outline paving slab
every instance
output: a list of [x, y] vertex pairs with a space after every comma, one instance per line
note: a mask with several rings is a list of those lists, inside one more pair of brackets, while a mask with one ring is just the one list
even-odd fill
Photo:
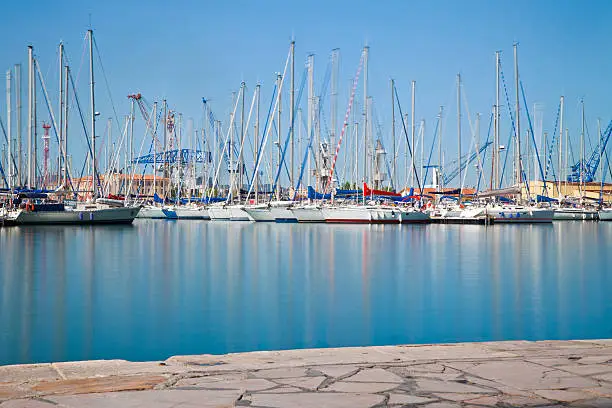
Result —
[[383, 369], [379, 368], [374, 368], [370, 369], [364, 369], [355, 374], [344, 379], [344, 380], [354, 382], [366, 382], [370, 383], [374, 382], [389, 383], [400, 383], [404, 382], [404, 379], [393, 373]]
[[373, 383], [357, 382], [339, 381], [321, 389], [321, 391], [326, 392], [332, 391], [335, 392], [360, 393], [378, 393], [392, 390], [398, 387], [398, 384], [394, 383]]
[[360, 367], [353, 365], [328, 365], [324, 366], [317, 366], [312, 368], [322, 373], [327, 376], [335, 378], [343, 377], [356, 372]]
[[257, 371], [253, 373], [254, 376], [260, 378], [272, 379], [289, 378], [303, 377], [307, 375], [307, 371], [306, 368], [301, 367], [299, 368], [284, 368], [265, 370]]
[[0, 383], [5, 382], [27, 382], [47, 380], [58, 380], [62, 378], [55, 368], [50, 364], [32, 364], [30, 365], [18, 365], [0, 366]]
[[582, 400], [588, 400], [593, 398], [593, 395], [583, 391], [575, 390], [534, 390], [533, 392], [547, 399], [560, 402], [572, 402]]
[[44, 401], [33, 399], [18, 399], [14, 400], [10, 400], [0, 404], [0, 408], [52, 408], [57, 406], [49, 401]]
[[282, 384], [314, 391], [327, 379], [323, 376], [316, 376], [314, 377], [305, 377], [287, 378], [275, 379], [274, 382]]
[[19, 384], [15, 383], [0, 383], [0, 401], [7, 399], [11, 399], [23, 397], [28, 395], [28, 390], [22, 388]]
[[239, 391], [223, 390], [218, 391], [166, 390], [154, 390], [156, 391], [124, 392], [63, 396], [55, 396], [48, 399], [66, 408], [105, 408], [109, 407], [118, 408], [134, 408], [138, 407], [157, 408], [170, 408], [174, 407], [195, 408], [214, 408], [233, 407], [236, 401], [241, 395]]
[[319, 408], [323, 407], [330, 408], [343, 408], [347, 407], [356, 408], [370, 408], [382, 403], [386, 398], [381, 395], [352, 393], [288, 393], [278, 394], [266, 393], [266, 394], [254, 394], [251, 399], [251, 406], [258, 406], [276, 408]]
[[496, 393], [498, 391], [463, 383], [452, 381], [443, 381], [431, 379], [415, 379], [417, 389], [423, 392], [440, 393], [438, 392], [447, 393], [474, 393], [487, 394]]
[[422, 404], [435, 401], [435, 398], [429, 398], [423, 397], [407, 394], [403, 394], [391, 393], [388, 400], [387, 405], [399, 405], [418, 404]]
[[248, 391], [259, 391], [273, 388], [279, 385], [266, 379], [252, 378], [237, 379], [232, 377], [225, 379], [221, 377], [201, 377], [199, 378], [191, 378], [178, 381], [172, 388], [189, 389], [206, 389], [225, 390], [230, 389]]
[[489, 361], [464, 370], [476, 376], [489, 379], [524, 390], [541, 389], [551, 389], [591, 387], [598, 385], [594, 380], [579, 376], [574, 376], [570, 374], [525, 361]]
[[167, 378], [162, 376], [142, 375], [135, 375], [133, 376], [114, 376], [52, 381], [44, 381], [39, 383], [32, 387], [33, 390], [42, 395], [51, 394], [81, 394], [111, 392], [137, 390], [144, 390], [151, 389], [155, 386], [167, 380]]

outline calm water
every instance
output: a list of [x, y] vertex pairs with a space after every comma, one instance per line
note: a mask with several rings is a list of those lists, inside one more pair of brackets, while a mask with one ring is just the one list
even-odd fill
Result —
[[518, 339], [612, 338], [612, 223], [571, 222], [532, 226], [350, 226], [152, 221], [138, 221], [128, 227], [45, 227], [0, 229], [0, 364], [68, 360], [121, 358], [135, 360], [155, 360], [178, 354], [217, 353], [267, 349]]

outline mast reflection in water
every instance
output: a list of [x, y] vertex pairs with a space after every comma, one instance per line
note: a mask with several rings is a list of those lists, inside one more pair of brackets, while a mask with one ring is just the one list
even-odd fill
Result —
[[571, 222], [548, 225], [502, 225], [489, 227], [462, 225], [388, 226], [222, 223], [191, 221], [137, 221], [132, 226], [0, 228], [0, 364], [92, 359], [160, 360], [176, 354], [222, 353], [266, 349], [521, 339], [611, 338], [612, 334], [612, 267], [606, 244], [612, 241], [612, 223]]

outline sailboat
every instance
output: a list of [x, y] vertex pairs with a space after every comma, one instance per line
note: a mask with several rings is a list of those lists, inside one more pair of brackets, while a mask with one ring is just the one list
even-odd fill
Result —
[[[91, 202], [78, 203], [73, 207], [58, 202], [49, 202], [47, 194], [41, 193], [22, 193], [20, 198], [26, 201], [21, 208], [10, 211], [7, 216], [7, 220], [18, 225], [45, 224], [130, 224], [138, 214], [140, 207], [121, 207], [112, 202], [98, 197], [98, 190], [95, 184], [96, 174], [95, 119], [96, 118], [95, 105], [93, 60], [93, 31], [88, 29], [90, 68], [91, 120], [91, 150], [93, 174], [92, 181], [93, 193]], [[30, 65], [34, 65], [30, 54]]]
[[[581, 196], [579, 200], [575, 200], [574, 203], [572, 199], [562, 198], [559, 193], [558, 207], [554, 208], [554, 214], [553, 218], [555, 221], [560, 220], [595, 220], [599, 219], [599, 212], [594, 208], [590, 208], [584, 205], [584, 196]], [[582, 108], [581, 129], [580, 156], [581, 156], [578, 167], [579, 175], [579, 191], [583, 192], [584, 184], [585, 163], [584, 152], [585, 118], [584, 103], [585, 102], [581, 101]]]

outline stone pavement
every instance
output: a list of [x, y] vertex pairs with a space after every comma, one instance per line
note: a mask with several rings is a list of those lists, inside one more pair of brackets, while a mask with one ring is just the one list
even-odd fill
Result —
[[162, 362], [130, 362], [118, 360], [6, 366], [0, 367], [0, 408], [26, 407], [35, 408], [70, 407], [144, 407], [159, 408], [182, 407], [350, 407], [354, 408], [420, 406], [430, 408], [495, 406], [502, 407], [531, 406], [612, 407], [612, 340], [581, 341], [503, 342], [297, 350], [245, 353], [224, 355], [176, 356]]

